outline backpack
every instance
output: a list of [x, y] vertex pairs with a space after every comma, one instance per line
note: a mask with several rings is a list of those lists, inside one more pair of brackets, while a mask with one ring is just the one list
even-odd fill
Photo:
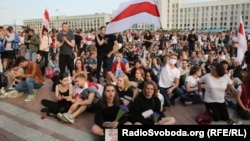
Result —
[[13, 41], [12, 42], [12, 48], [14, 49], [18, 49], [19, 48], [19, 44], [20, 40], [19, 35], [15, 33], [15, 37]]

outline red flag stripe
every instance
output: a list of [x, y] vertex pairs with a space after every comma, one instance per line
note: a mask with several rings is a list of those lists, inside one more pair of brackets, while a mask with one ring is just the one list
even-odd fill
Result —
[[49, 14], [47, 10], [45, 10], [44, 15], [45, 18], [48, 22], [49, 20]]
[[139, 3], [131, 5], [122, 11], [120, 14], [113, 18], [111, 22], [113, 22], [121, 20], [131, 16], [135, 15], [139, 13], [146, 12], [150, 14], [155, 16], [160, 17], [159, 10], [158, 12], [157, 6], [149, 2], [141, 2], [143, 3]]
[[240, 23], [239, 28], [239, 33], [243, 35], [244, 35], [244, 27], [242, 23]]

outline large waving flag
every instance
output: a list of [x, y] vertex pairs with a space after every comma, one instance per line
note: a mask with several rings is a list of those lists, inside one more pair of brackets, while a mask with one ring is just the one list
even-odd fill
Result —
[[42, 25], [42, 31], [44, 29], [48, 29], [48, 31], [50, 27], [49, 23], [50, 21], [49, 12], [46, 10], [48, 9], [45, 9], [44, 14]]
[[242, 16], [240, 16], [240, 21], [237, 35], [238, 39], [238, 43], [237, 54], [237, 61], [238, 59], [239, 63], [243, 63], [242, 62], [244, 58], [244, 53], [246, 52], [247, 48], [247, 42], [244, 28], [244, 24], [242, 18]]
[[138, 24], [142, 23], [149, 24], [154, 24], [158, 27], [160, 28], [161, 26], [160, 16], [157, 5], [156, 6], [155, 0], [130, 0], [129, 2], [121, 3], [119, 7], [116, 11], [113, 12], [112, 19], [109, 23], [106, 28], [106, 33], [109, 34], [123, 31], [129, 28], [134, 24]]

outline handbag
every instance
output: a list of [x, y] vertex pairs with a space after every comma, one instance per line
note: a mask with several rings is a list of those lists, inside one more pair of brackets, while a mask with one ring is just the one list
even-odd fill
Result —
[[45, 73], [45, 75], [46, 77], [51, 79], [52, 78], [55, 76], [55, 71], [51, 68], [46, 68]]
[[195, 118], [195, 121], [200, 125], [208, 125], [212, 122], [213, 118], [212, 115], [212, 111], [209, 110], [205, 108], [199, 112]]

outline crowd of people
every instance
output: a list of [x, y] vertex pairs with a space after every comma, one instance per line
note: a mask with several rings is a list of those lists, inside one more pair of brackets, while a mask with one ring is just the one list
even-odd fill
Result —
[[[6, 28], [0, 27], [0, 38], [5, 50], [1, 54], [1, 63], [2, 73], [8, 77], [8, 86], [1, 88], [1, 98], [8, 97], [8, 90], [14, 90], [18, 93], [23, 92], [27, 94], [26, 102], [31, 101], [35, 99], [37, 90], [46, 85], [45, 80], [49, 69], [52, 69], [54, 73], [53, 80], [55, 99], [42, 99], [41, 104], [45, 107], [40, 110], [65, 122], [70, 123], [74, 123], [76, 117], [87, 110], [94, 112], [95, 116], [92, 130], [94, 134], [102, 136], [105, 128], [117, 128], [120, 124], [129, 125], [168, 125], [175, 124], [175, 117], [171, 117], [164, 114], [164, 111], [170, 107], [176, 105], [176, 100], [180, 100], [184, 105], [188, 106], [194, 104], [203, 104], [208, 109], [212, 111], [213, 121], [225, 121], [229, 124], [240, 124], [229, 117], [227, 106], [237, 111], [238, 116], [243, 119], [250, 120], [250, 104], [249, 81], [250, 53], [246, 51], [244, 60], [240, 63], [237, 59], [237, 37], [236, 33], [232, 31], [219, 33], [197, 33], [193, 30], [189, 32], [175, 32], [159, 31], [152, 33], [148, 30], [143, 32], [123, 32], [111, 34], [106, 34], [106, 27], [102, 26], [98, 31], [91, 29], [87, 34], [80, 30], [72, 31], [67, 23], [63, 23], [61, 32], [53, 28], [51, 32], [45, 28], [39, 34], [33, 29], [29, 29], [19, 32], [19, 36], [20, 40], [18, 49], [14, 49], [12, 45], [16, 34], [11, 27]], [[117, 119], [121, 107], [128, 113]], [[250, 34], [246, 34], [248, 45], [250, 44]]]

